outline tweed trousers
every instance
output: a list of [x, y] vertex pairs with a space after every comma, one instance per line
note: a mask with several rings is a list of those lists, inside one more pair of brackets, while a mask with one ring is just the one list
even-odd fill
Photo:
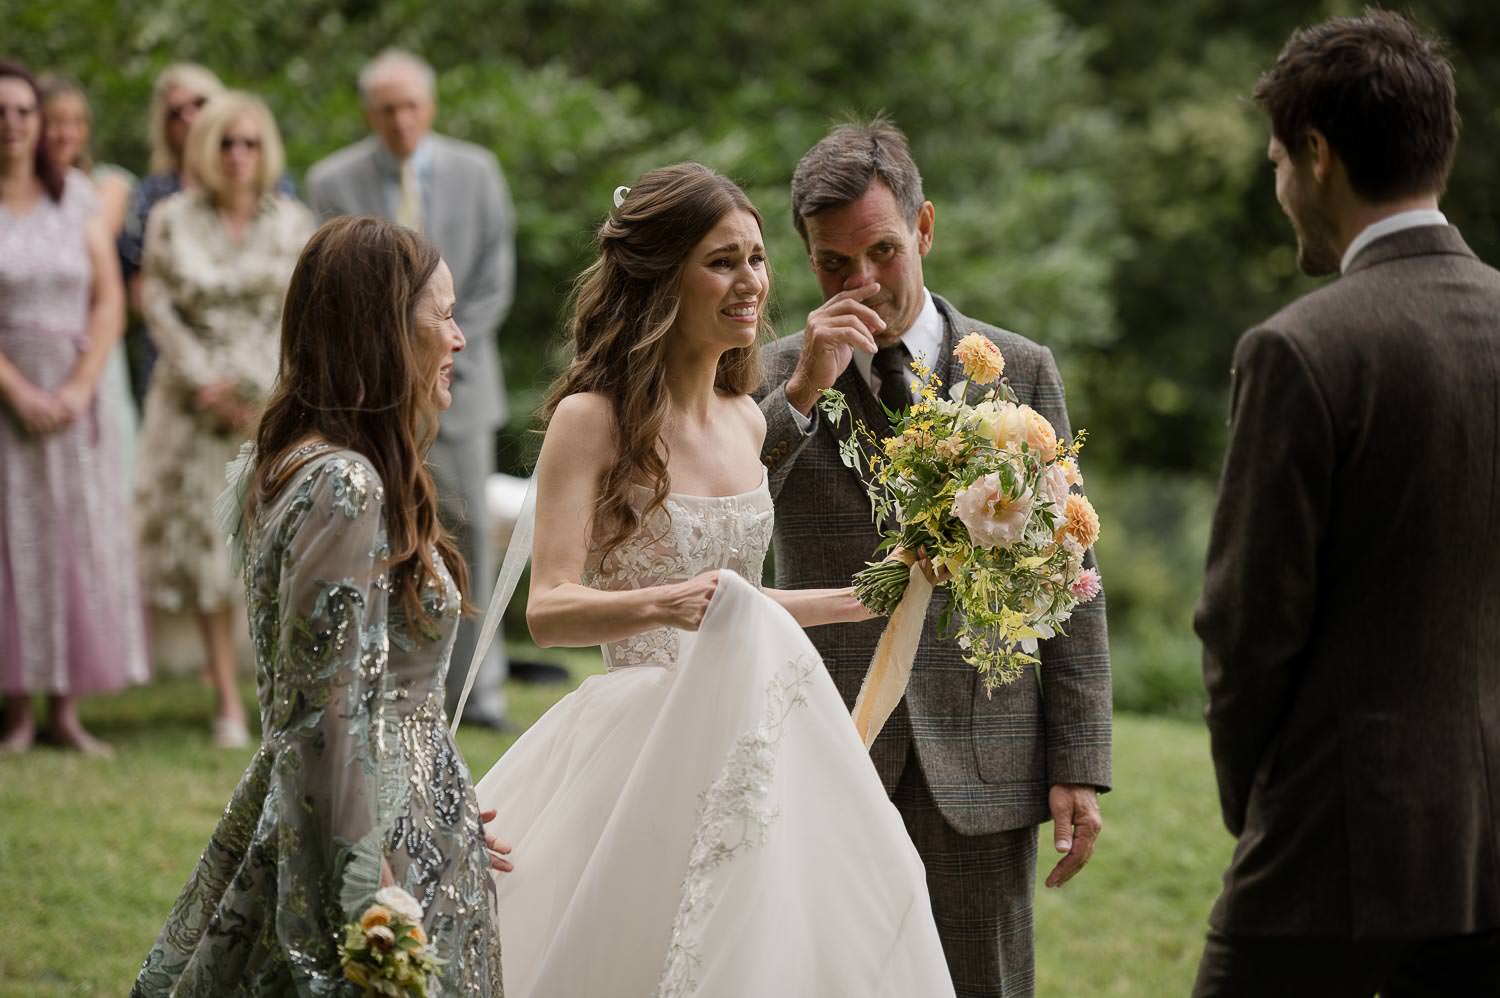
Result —
[[1025, 998], [1034, 994], [1033, 900], [1035, 887], [1038, 833], [1035, 825], [984, 835], [963, 835], [955, 831], [936, 806], [915, 752], [909, 752], [899, 781], [892, 796], [926, 868], [931, 903], [957, 998]]

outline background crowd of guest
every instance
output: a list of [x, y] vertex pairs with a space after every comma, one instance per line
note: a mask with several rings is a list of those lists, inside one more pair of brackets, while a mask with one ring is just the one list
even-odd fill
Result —
[[[236, 611], [240, 588], [212, 507], [224, 486], [224, 468], [248, 438], [278, 371], [280, 311], [293, 266], [319, 221], [340, 214], [380, 214], [428, 234], [452, 268], [469, 349], [454, 374], [467, 397], [445, 419], [432, 459], [447, 523], [481, 583], [493, 572], [482, 533], [484, 485], [493, 466], [492, 437], [506, 416], [494, 335], [510, 306], [514, 283], [513, 212], [501, 170], [488, 150], [431, 133], [436, 110], [433, 69], [410, 53], [390, 49], [367, 64], [357, 80], [372, 136], [317, 163], [308, 174], [309, 208], [286, 173], [281, 140], [272, 111], [253, 94], [226, 89], [212, 70], [193, 64], [171, 65], [156, 78], [147, 124], [151, 145], [149, 169], [139, 181], [124, 167], [95, 162], [90, 147], [90, 106], [83, 84], [0, 60], [0, 691], [4, 698], [0, 750], [24, 751], [41, 738], [89, 753], [110, 754], [78, 719], [78, 697], [112, 692], [149, 677], [148, 608], [193, 616], [202, 635], [205, 676], [214, 690], [213, 739], [221, 747], [242, 747], [251, 737], [237, 686]], [[465, 721], [504, 728], [504, 652], [497, 650], [483, 670]], [[460, 685], [474, 640], [470, 621], [453, 660]], [[49, 704], [45, 727], [33, 718], [41, 697]]]

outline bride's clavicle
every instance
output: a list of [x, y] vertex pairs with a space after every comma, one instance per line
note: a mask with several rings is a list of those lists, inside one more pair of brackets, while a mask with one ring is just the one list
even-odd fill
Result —
[[759, 456], [759, 440], [754, 438], [748, 414], [742, 412], [741, 407], [750, 402], [745, 395], [734, 398], [722, 397], [710, 420], [680, 421], [670, 416], [662, 435], [670, 490], [673, 494], [709, 497], [722, 497], [742, 495], [755, 490], [760, 484], [764, 469]]

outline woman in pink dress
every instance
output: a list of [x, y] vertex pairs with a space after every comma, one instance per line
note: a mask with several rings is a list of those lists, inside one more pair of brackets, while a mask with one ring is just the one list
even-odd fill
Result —
[[76, 711], [79, 696], [110, 691], [147, 677], [147, 663], [135, 559], [113, 437], [103, 425], [96, 390], [106, 361], [123, 328], [123, 293], [110, 239], [87, 177], [52, 162], [45, 147], [37, 83], [18, 63], [0, 62], [0, 691], [4, 696], [0, 749], [16, 752], [30, 747], [36, 736], [31, 697], [49, 696], [51, 739], [84, 752], [108, 753], [109, 748], [86, 732]]

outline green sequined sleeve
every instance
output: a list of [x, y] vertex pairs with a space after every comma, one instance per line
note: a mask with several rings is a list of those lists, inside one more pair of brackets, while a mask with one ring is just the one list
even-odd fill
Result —
[[286, 548], [281, 572], [274, 698], [266, 738], [279, 743], [275, 766], [283, 792], [278, 802], [284, 884], [293, 888], [279, 903], [277, 934], [286, 944], [312, 937], [328, 939], [328, 931], [355, 917], [377, 890], [385, 829], [381, 817], [379, 721], [386, 679], [387, 637], [386, 539], [383, 524], [383, 494], [377, 478], [363, 462], [340, 457], [328, 461], [315, 478], [306, 512]]

